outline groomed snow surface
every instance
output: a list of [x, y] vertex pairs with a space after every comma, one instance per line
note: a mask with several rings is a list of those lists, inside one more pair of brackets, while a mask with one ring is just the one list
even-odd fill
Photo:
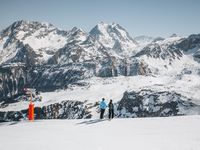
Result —
[[120, 119], [114, 119], [110, 121], [106, 119], [102, 120], [95, 119], [91, 120], [39, 120], [31, 122], [25, 121], [21, 122], [5, 123], [0, 123], [0, 150], [71, 150], [140, 150], [200, 150], [200, 116], [185, 116], [183, 117], [153, 118]]

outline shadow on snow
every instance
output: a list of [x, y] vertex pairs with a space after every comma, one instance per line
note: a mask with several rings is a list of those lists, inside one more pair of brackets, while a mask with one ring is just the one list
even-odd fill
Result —
[[88, 125], [91, 124], [99, 123], [105, 121], [109, 120], [107, 119], [91, 119], [93, 120], [82, 121], [84, 122], [77, 123], [77, 125], [84, 124]]

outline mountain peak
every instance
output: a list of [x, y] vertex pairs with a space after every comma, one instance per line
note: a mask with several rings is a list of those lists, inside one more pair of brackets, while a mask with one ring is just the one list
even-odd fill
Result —
[[[103, 21], [99, 22], [95, 27], [100, 28], [98, 29], [103, 28], [109, 29], [107, 28], [113, 28], [117, 27], [122, 28], [120, 25], [114, 22], [110, 23], [107, 23]], [[125, 29], [124, 28], [124, 30], [125, 30]]]
[[173, 37], [178, 37], [178, 35], [174, 33], [174, 34], [171, 35], [170, 38]]
[[17, 24], [20, 25], [27, 24], [31, 21], [23, 20], [18, 20], [14, 22], [13, 25], [15, 24], [16, 26]]
[[107, 25], [109, 24], [103, 21], [101, 21], [96, 25]]
[[80, 32], [84, 33], [86, 32], [82, 29], [75, 26], [76, 27], [73, 27], [70, 31], [74, 33], [75, 32]]
[[[112, 49], [115, 51], [120, 52], [132, 50], [138, 45], [136, 41], [135, 41], [131, 38], [126, 30], [118, 24], [113, 22], [114, 23], [109, 23], [109, 24], [102, 21], [96, 25], [90, 32], [90, 35], [100, 42], [101, 43], [107, 48]], [[116, 50], [116, 46], [117, 45], [118, 49]], [[116, 44], [116, 41], [119, 42]], [[120, 47], [121, 49], [120, 51], [119, 49]]]
[[52, 25], [52, 24], [45, 22], [30, 21], [24, 20], [18, 20], [20, 21], [16, 21], [10, 25], [10, 26], [3, 30], [2, 29], [2, 34], [9, 35], [11, 33], [15, 34], [20, 31], [27, 32], [32, 32], [33, 30], [37, 30], [43, 28], [53, 30], [51, 29], [55, 29], [57, 28]]
[[35, 23], [35, 25], [39, 24], [45, 26], [52, 26], [54, 25], [48, 22], [44, 22], [34, 21], [23, 20], [21, 20], [16, 22], [20, 22], [22, 24], [30, 25], [34, 25]]

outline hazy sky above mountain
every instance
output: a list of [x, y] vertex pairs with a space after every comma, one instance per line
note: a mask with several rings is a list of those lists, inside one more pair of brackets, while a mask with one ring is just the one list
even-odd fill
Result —
[[20, 20], [27, 20], [34, 21], [49, 22], [62, 29], [68, 30], [75, 26], [83, 29], [86, 31], [88, 31], [95, 26], [98, 22], [103, 21], [109, 23], [115, 22], [121, 25], [129, 32], [131, 36], [145, 35], [154, 36], [169, 36], [174, 33], [181, 35], [188, 35], [194, 33], [200, 33], [200, 0], [31, 0], [0, 0], [0, 30], [4, 29], [15, 21]]

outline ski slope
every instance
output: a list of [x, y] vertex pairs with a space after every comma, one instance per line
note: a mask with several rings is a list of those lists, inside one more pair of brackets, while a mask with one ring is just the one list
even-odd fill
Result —
[[115, 119], [111, 121], [105, 120], [101, 121], [97, 119], [91, 120], [39, 120], [32, 122], [26, 122], [0, 123], [0, 150], [45, 150], [61, 150], [65, 149], [72, 150], [123, 150], [127, 149], [132, 150], [200, 150], [200, 116], [185, 116], [183, 117], [153, 118], [122, 119]]

